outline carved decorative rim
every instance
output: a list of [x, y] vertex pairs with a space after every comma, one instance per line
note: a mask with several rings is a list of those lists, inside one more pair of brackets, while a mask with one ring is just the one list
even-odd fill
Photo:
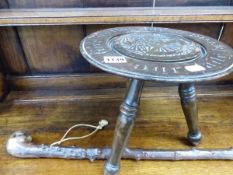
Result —
[[171, 82], [190, 82], [210, 80], [218, 78], [230, 73], [233, 69], [233, 50], [228, 46], [212, 38], [191, 32], [165, 28], [149, 27], [117, 27], [96, 32], [88, 36], [82, 40], [80, 48], [83, 55], [90, 63], [105, 71], [122, 76], [147, 80], [153, 80]]

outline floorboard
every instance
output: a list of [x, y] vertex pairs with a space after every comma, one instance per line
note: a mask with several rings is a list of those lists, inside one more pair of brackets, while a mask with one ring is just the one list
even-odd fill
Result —
[[[90, 162], [86, 160], [81, 161], [73, 160], [45, 159], [20, 159], [9, 156], [6, 152], [5, 147], [6, 142], [11, 133], [18, 130], [24, 130], [31, 133], [35, 143], [42, 144], [49, 144], [59, 139], [70, 126], [79, 123], [97, 124], [100, 119], [107, 119], [110, 125], [103, 130], [92, 136], [83, 140], [68, 142], [63, 145], [70, 145], [86, 147], [105, 147], [111, 145], [114, 127], [119, 106], [124, 95], [124, 89], [108, 89], [106, 90], [74, 91], [65, 92], [59, 91], [28, 91], [20, 92], [15, 91], [11, 92], [7, 98], [0, 106], [0, 175], [61, 175], [65, 174], [74, 175], [101, 175], [104, 161], [98, 161]], [[187, 129], [180, 105], [176, 87], [160, 87], [158, 88], [145, 88], [143, 92], [139, 114], [132, 134], [129, 141], [129, 147], [179, 149], [192, 147], [185, 140]], [[197, 147], [202, 148], [228, 148], [233, 146], [233, 86], [225, 86], [198, 86], [198, 98], [200, 127], [204, 135], [203, 142]], [[208, 174], [215, 175], [232, 175], [233, 171], [233, 161], [144, 161], [122, 160], [121, 175], [188, 175], [204, 175]], [[91, 131], [91, 129], [81, 128], [74, 131], [72, 135], [80, 136]]]

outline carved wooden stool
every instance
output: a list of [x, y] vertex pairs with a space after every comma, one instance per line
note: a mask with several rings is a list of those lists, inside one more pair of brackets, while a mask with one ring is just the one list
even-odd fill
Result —
[[92, 64], [105, 71], [125, 77], [132, 78], [124, 100], [120, 108], [120, 112], [116, 126], [111, 155], [105, 166], [105, 175], [116, 175], [119, 171], [121, 155], [126, 145], [134, 123], [140, 100], [140, 94], [142, 90], [144, 80], [152, 80], [156, 81], [180, 83], [179, 88], [179, 93], [182, 107], [189, 130], [187, 138], [193, 145], [197, 145], [201, 141], [202, 135], [198, 127], [198, 121], [197, 100], [195, 88], [195, 83], [219, 78], [231, 72], [233, 68], [233, 52], [231, 48], [220, 42], [212, 38], [198, 34], [189, 32], [164, 28], [140, 27], [120, 27], [99, 31], [88, 36], [81, 42], [81, 52], [86, 59]]

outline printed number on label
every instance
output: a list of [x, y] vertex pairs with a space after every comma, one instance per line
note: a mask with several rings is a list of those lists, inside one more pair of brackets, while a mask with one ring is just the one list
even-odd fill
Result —
[[107, 63], [127, 63], [127, 59], [126, 61], [125, 57], [115, 56], [105, 56], [104, 58], [104, 62]]

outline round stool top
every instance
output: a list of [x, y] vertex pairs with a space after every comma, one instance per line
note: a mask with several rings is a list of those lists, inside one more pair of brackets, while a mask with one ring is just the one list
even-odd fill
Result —
[[233, 49], [226, 45], [212, 38], [198, 34], [184, 31], [165, 28], [149, 27], [117, 27], [96, 32], [83, 39], [80, 47], [82, 55], [92, 64], [101, 69], [111, 73], [127, 77], [148, 80], [153, 80], [171, 82], [194, 82], [215, 79], [223, 76], [233, 71]]

